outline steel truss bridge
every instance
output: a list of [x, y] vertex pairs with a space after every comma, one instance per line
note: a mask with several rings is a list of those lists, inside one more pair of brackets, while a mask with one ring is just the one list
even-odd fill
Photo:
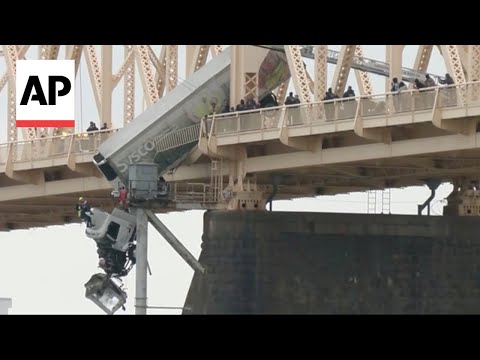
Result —
[[[78, 222], [73, 206], [79, 196], [86, 196], [92, 205], [108, 209], [114, 205], [110, 194], [112, 186], [92, 162], [92, 157], [102, 145], [128, 135], [135, 141], [146, 134], [131, 134], [136, 119], [143, 119], [163, 107], [176, 107], [174, 92], [180, 86], [191, 88], [186, 100], [198, 98], [192, 83], [195, 73], [205, 75], [204, 86], [214, 84], [207, 75], [216, 71], [216, 64], [222, 56], [228, 59], [230, 105], [238, 104], [242, 98], [258, 97], [263, 85], [259, 66], [271, 50], [285, 55], [289, 76], [273, 90], [282, 105], [290, 85], [299, 96], [301, 104], [214, 115], [165, 134], [155, 134], [155, 151], [160, 154], [192, 143], [181, 162], [163, 175], [173, 188], [170, 205], [157, 211], [180, 211], [190, 209], [215, 209], [232, 207], [232, 192], [244, 203], [275, 192], [275, 200], [422, 185], [432, 177], [458, 184], [477, 181], [480, 168], [477, 122], [480, 111], [480, 45], [437, 45], [447, 70], [456, 84], [419, 90], [411, 88], [398, 94], [389, 92], [391, 78], [396, 77], [410, 83], [417, 78], [423, 81], [435, 46], [420, 44], [412, 70], [401, 65], [404, 45], [385, 45], [387, 62], [364, 58], [361, 45], [342, 45], [339, 52], [329, 50], [327, 45], [292, 45], [256, 46], [188, 45], [184, 50], [185, 80], [179, 77], [179, 45], [164, 45], [158, 50], [148, 45], [128, 45], [120, 47], [85, 45], [40, 45], [32, 56], [35, 47], [27, 45], [3, 45], [2, 57], [7, 71], [0, 79], [0, 89], [6, 96], [6, 142], [0, 145], [0, 230], [9, 230]], [[110, 130], [87, 133], [73, 133], [71, 129], [27, 128], [17, 129], [15, 125], [15, 78], [16, 60], [26, 58], [57, 59], [64, 58], [75, 60], [77, 71], [82, 66], [87, 69], [98, 117], [97, 124], [106, 123]], [[323, 101], [326, 89], [331, 86], [341, 97], [353, 72], [360, 96]], [[123, 128], [118, 118], [113, 119], [112, 103], [122, 84]], [[371, 73], [386, 77], [386, 88], [374, 91]], [[327, 63], [336, 64], [331, 84], [327, 84]], [[113, 59], [122, 52], [123, 61], [114, 72]], [[147, 110], [138, 109], [135, 101], [140, 96], [145, 100]], [[313, 74], [304, 66], [307, 58], [313, 60]], [[431, 74], [438, 84], [439, 75]], [[142, 88], [135, 86], [138, 78]], [[161, 117], [150, 123], [163, 121]]]

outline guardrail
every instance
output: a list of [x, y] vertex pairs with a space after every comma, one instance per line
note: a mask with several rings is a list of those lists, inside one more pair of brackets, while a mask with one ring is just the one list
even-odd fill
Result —
[[[432, 110], [437, 96], [437, 108], [464, 107], [480, 105], [480, 81], [458, 85], [440, 86], [418, 90], [406, 90], [399, 92], [348, 98], [342, 98], [333, 100], [267, 108], [213, 115], [207, 118], [208, 128], [208, 133], [219, 136], [245, 132], [279, 128], [281, 126], [294, 126], [327, 122], [354, 120], [359, 106], [359, 114], [364, 118], [379, 116], [388, 117], [397, 114]], [[7, 164], [10, 155], [12, 162], [28, 162], [81, 154], [93, 154], [102, 142], [119, 130], [117, 129], [62, 135], [53, 137], [0, 144], [0, 164]], [[195, 141], [198, 137], [200, 128], [198, 124], [187, 128], [179, 130], [179, 134], [157, 139], [157, 150], [164, 150], [176, 145]], [[285, 124], [280, 123], [283, 110], [285, 113]]]
[[95, 152], [99, 145], [119, 129], [113, 129], [111, 130], [103, 130], [85, 133], [69, 134], [45, 138], [40, 138], [36, 139], [13, 142], [5, 144], [0, 144], [0, 164], [6, 164], [10, 155], [12, 162], [28, 162], [49, 159], [57, 157], [67, 157], [71, 155], [84, 154], [91, 154]]
[[286, 118], [285, 127], [326, 122], [354, 120], [356, 116], [358, 107], [360, 107], [359, 113], [363, 118], [379, 116], [388, 117], [397, 114], [433, 110], [435, 99], [438, 95], [437, 108], [463, 107], [480, 105], [480, 81], [460, 85], [440, 86], [418, 90], [415, 89], [376, 95], [346, 98], [317, 102], [290, 105], [214, 115], [208, 118], [213, 126], [212, 134], [217, 136], [276, 128], [281, 127], [280, 120], [284, 110]]

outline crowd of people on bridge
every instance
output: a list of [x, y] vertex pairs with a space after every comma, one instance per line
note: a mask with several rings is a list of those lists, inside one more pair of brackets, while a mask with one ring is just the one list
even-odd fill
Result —
[[[250, 98], [246, 99], [241, 99], [239, 104], [234, 107], [230, 107], [228, 100], [225, 101], [220, 113], [226, 113], [243, 111], [278, 106], [280, 105], [275, 95], [271, 92], [261, 100]], [[425, 80], [414, 79], [413, 88], [419, 90], [426, 88], [431, 88], [437, 86], [435, 81], [429, 74], [425, 74]], [[392, 82], [391, 92], [400, 92], [408, 89], [406, 84], [395, 77]], [[300, 100], [298, 95], [294, 95], [291, 91], [285, 100], [284, 105], [300, 104]], [[332, 88], [329, 88], [323, 99], [325, 101], [340, 99], [340, 96], [333, 92]], [[342, 99], [354, 98], [357, 96], [351, 85], [347, 89], [343, 94]], [[446, 85], [454, 85], [454, 79], [447, 73], [444, 79], [439, 79], [439, 84]], [[214, 109], [210, 115], [217, 112]]]
[[[418, 110], [424, 109], [432, 107], [435, 99], [435, 95], [433, 92], [434, 88], [440, 85], [454, 85], [455, 83], [450, 74], [446, 73], [444, 79], [439, 79], [439, 84], [436, 84], [435, 80], [428, 74], [425, 75], [425, 80], [415, 79], [413, 83], [413, 89], [419, 90], [419, 97], [414, 97], [413, 107]], [[408, 90], [406, 85], [403, 81], [399, 81], [396, 77], [392, 79], [391, 92], [398, 94], [398, 97], [394, 96], [394, 107], [396, 111], [411, 110], [412, 103], [406, 98], [404, 98], [402, 92]], [[444, 95], [444, 105], [451, 106], [456, 105], [456, 91], [453, 87], [445, 90]], [[425, 91], [430, 91], [427, 93], [422, 93]]]
[[[221, 109], [215, 104], [211, 104], [212, 106], [209, 115], [221, 113], [229, 113], [280, 106], [277, 96], [272, 91], [261, 99], [252, 97], [242, 99], [235, 107], [231, 107], [229, 101], [225, 100]], [[342, 113], [348, 110], [355, 105], [349, 101], [353, 101], [356, 95], [351, 85], [350, 85], [341, 97], [335, 93], [331, 87], [328, 90], [322, 100], [327, 101], [342, 99]], [[415, 79], [413, 83], [413, 88], [423, 92], [423, 89], [432, 88], [438, 86], [433, 78], [427, 73], [424, 80]], [[399, 81], [397, 77], [392, 80], [390, 92], [399, 93], [408, 90], [407, 86], [404, 81]], [[283, 104], [287, 106], [301, 103], [299, 96], [290, 91]], [[439, 79], [439, 84], [446, 85], [454, 85], [454, 79], [447, 73], [444, 79]], [[92, 121], [86, 131], [88, 132], [99, 131], [96, 123]], [[455, 101], [455, 96], [454, 91], [447, 91], [448, 101], [452, 102]], [[326, 105], [327, 118], [334, 116], [331, 106]], [[107, 123], [104, 123], [100, 130], [108, 130]], [[395, 103], [396, 107], [401, 108], [401, 105], [396, 98]], [[425, 99], [427, 105], [431, 105], [431, 99]]]
[[[278, 101], [277, 96], [272, 92], [271, 92], [261, 99], [250, 97], [246, 99], [241, 99], [239, 104], [234, 107], [230, 107], [229, 101], [225, 100], [222, 108], [220, 113], [227, 113], [244, 111], [265, 108], [271, 107], [275, 107], [280, 105]], [[284, 105], [300, 104], [300, 100], [298, 95], [294, 95], [291, 91], [285, 100]], [[214, 108], [209, 116], [216, 113]]]
[[[340, 98], [333, 92], [332, 88], [329, 88], [327, 92], [325, 93], [325, 97], [322, 99], [325, 101], [334, 100]], [[356, 96], [354, 91], [351, 86], [348, 86], [348, 87], [347, 91], [344, 92], [343, 97], [344, 98], [354, 97]]]
[[[395, 76], [391, 84], [391, 92], [394, 93], [393, 99], [392, 110], [397, 111], [406, 111], [414, 108], [418, 110], [432, 108], [435, 96], [433, 88], [439, 85], [454, 85], [454, 80], [448, 72], [443, 79], [438, 79], [438, 85], [431, 75], [426, 74], [424, 80], [416, 79], [413, 82], [413, 89], [418, 90], [421, 96], [413, 96], [401, 93], [409, 89], [404, 81], [400, 81]], [[332, 103], [325, 104], [325, 113], [327, 120], [351, 117], [355, 115], [356, 107], [355, 99], [356, 95], [351, 85], [347, 89], [341, 96], [329, 88], [322, 101], [332, 101]], [[251, 98], [247, 99], [243, 99], [234, 107], [230, 107], [226, 100], [221, 112], [224, 113], [234, 112], [272, 107], [280, 105], [274, 93], [270, 93], [260, 101]], [[366, 113], [374, 112], [379, 114], [385, 111], [388, 106], [386, 100], [381, 100], [365, 99], [364, 108]], [[443, 104], [448, 106], [456, 104], [456, 91], [453, 89], [447, 89], [442, 94], [442, 98]], [[290, 92], [285, 100], [284, 105], [300, 104], [299, 96]], [[289, 119], [293, 117], [295, 109], [291, 109]], [[342, 99], [334, 105], [332, 100]], [[432, 91], [424, 94], [421, 93], [432, 89]]]
[[[225, 100], [222, 108], [221, 109], [220, 113], [224, 114], [265, 108], [276, 107], [280, 105], [277, 97], [273, 92], [269, 92], [268, 94], [261, 99], [257, 98], [249, 97], [245, 99], [241, 99], [239, 103], [234, 107], [230, 107], [229, 101]], [[294, 95], [291, 91], [284, 101], [284, 105], [291, 105], [300, 104], [301, 102], [298, 95]], [[205, 115], [205, 119], [209, 116], [216, 114], [215, 107], [213, 105], [208, 115]], [[292, 106], [292, 108], [296, 108], [296, 106]], [[210, 125], [207, 123], [207, 127]]]
[[[89, 125], [89, 126], [86, 131], [88, 132], [99, 131], [99, 130], [95, 122], [91, 121]], [[104, 123], [100, 130], [107, 130], [108, 128], [107, 123]]]
[[[413, 88], [419, 90], [425, 88], [429, 88], [436, 87], [437, 85], [434, 79], [428, 74], [425, 75], [425, 80], [423, 81], [416, 79], [414, 81]], [[408, 89], [403, 81], [399, 82], [398, 78], [394, 77], [392, 81], [392, 85], [391, 92], [396, 92]], [[453, 85], [455, 84], [453, 79], [448, 73], [445, 75], [445, 79], [439, 79], [439, 84], [444, 85]]]

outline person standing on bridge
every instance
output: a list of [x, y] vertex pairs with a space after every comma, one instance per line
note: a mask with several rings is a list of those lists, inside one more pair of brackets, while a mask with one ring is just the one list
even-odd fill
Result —
[[397, 110], [401, 112], [410, 110], [411, 106], [411, 103], [409, 103], [410, 98], [410, 94], [405, 92], [408, 90], [408, 89], [406, 85], [402, 80], [399, 84], [399, 86], [398, 95], [399, 99], [397, 103], [399, 107]]
[[[434, 90], [433, 89], [429, 89], [423, 96], [425, 101], [426, 108], [428, 109], [432, 108], [434, 104], [435, 94]], [[426, 74], [424, 83], [426, 88], [431, 88], [436, 87], [436, 85], [435, 80], [431, 78], [429, 74]]]
[[224, 103], [222, 109], [222, 113], [229, 113], [230, 111], [230, 107], [229, 102], [226, 98], [226, 100], [224, 100]]
[[[324, 104], [325, 113], [326, 119], [327, 121], [331, 120], [335, 120], [335, 103], [333, 102], [329, 102]], [[331, 86], [325, 94], [325, 98], [324, 96], [323, 101], [330, 101], [335, 99], [339, 97], [333, 93]]]
[[426, 79], [424, 83], [427, 88], [431, 87], [435, 87], [436, 85], [435, 80], [431, 78], [429, 74], [426, 74], [425, 77]]
[[399, 111], [400, 107], [398, 93], [400, 89], [400, 85], [397, 77], [394, 77], [391, 84], [392, 86], [390, 91], [394, 94], [390, 95], [387, 95], [387, 100], [389, 96], [393, 96], [391, 97], [393, 100], [393, 110], [395, 111]]
[[398, 78], [394, 77], [392, 80], [392, 83], [391, 92], [396, 92], [398, 91], [400, 86], [399, 85]]
[[98, 129], [96, 125], [92, 120], [90, 123], [90, 125], [87, 129], [87, 132], [98, 131]]
[[453, 78], [449, 75], [451, 74], [446, 73], [445, 75], [445, 79], [439, 79], [440, 84], [449, 85], [453, 85], [455, 84]]
[[352, 99], [343, 100], [342, 104], [343, 106], [343, 111], [339, 112], [345, 117], [355, 117], [356, 106], [355, 97], [355, 93], [351, 86], [348, 86], [348, 90], [344, 92], [343, 97], [344, 98], [350, 98]]
[[286, 99], [284, 103], [285, 105], [289, 105], [294, 104], [295, 99], [293, 93], [294, 92], [290, 92]]
[[344, 92], [343, 97], [346, 98], [351, 97], [355, 97], [355, 93], [351, 86], [348, 86], [348, 88], [346, 92]]
[[439, 79], [439, 84], [450, 86], [450, 87], [441, 92], [446, 96], [442, 98], [444, 102], [444, 105], [449, 106], [455, 106], [457, 101], [456, 94], [456, 89], [451, 86], [455, 84], [455, 83], [453, 79], [450, 75], [451, 74], [446, 73], [445, 75], [445, 79]]
[[[287, 116], [287, 123], [288, 125], [292, 125], [294, 122], [294, 117], [293, 119], [294, 114], [293, 113], [293, 109], [290, 107], [285, 109], [285, 112]], [[285, 100], [284, 105], [286, 106], [291, 105], [295, 103], [295, 99], [293, 93], [291, 91]]]

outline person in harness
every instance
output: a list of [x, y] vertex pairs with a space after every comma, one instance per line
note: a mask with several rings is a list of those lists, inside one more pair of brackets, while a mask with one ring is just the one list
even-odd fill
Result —
[[119, 193], [119, 197], [118, 204], [121, 209], [128, 212], [127, 195], [127, 190], [123, 184], [120, 188]]
[[90, 213], [91, 215], [91, 210], [90, 206], [87, 201], [82, 197], [80, 197], [79, 200], [78, 204], [76, 206], [77, 213], [80, 218], [84, 221], [86, 222], [87, 227], [91, 227], [92, 225], [91, 218]]

